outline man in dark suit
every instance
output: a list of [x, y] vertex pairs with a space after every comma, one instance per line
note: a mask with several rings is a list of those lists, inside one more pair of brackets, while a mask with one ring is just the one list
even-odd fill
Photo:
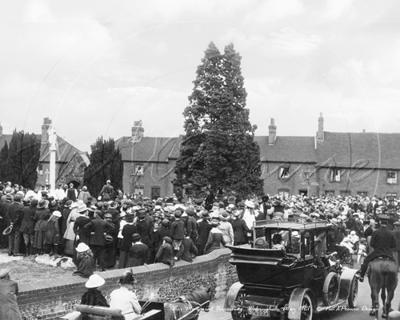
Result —
[[175, 260], [181, 260], [189, 262], [192, 262], [194, 257], [198, 255], [198, 251], [191, 238], [187, 236], [183, 239], [180, 249], [176, 255]]
[[132, 238], [133, 234], [137, 233], [137, 229], [136, 226], [133, 221], [134, 221], [134, 215], [132, 214], [127, 214], [125, 217], [127, 224], [123, 226], [122, 232], [123, 240], [122, 238], [120, 249], [119, 264], [118, 268], [125, 268], [127, 267], [128, 259], [129, 252], [132, 245]]
[[25, 205], [23, 209], [23, 215], [20, 229], [19, 230], [23, 237], [26, 249], [25, 256], [33, 254], [34, 234], [35, 221], [34, 218], [38, 201], [34, 198], [31, 202], [28, 200], [23, 202]]
[[246, 238], [247, 233], [251, 231], [250, 230], [247, 226], [246, 222], [240, 217], [242, 213], [238, 210], [237, 210], [233, 213], [234, 219], [232, 222], [231, 221], [234, 234], [234, 246], [238, 245], [245, 244], [247, 239]]
[[202, 215], [202, 219], [198, 224], [198, 234], [197, 243], [196, 243], [198, 251], [198, 255], [202, 255], [204, 253], [204, 249], [208, 239], [209, 233], [212, 228], [211, 224], [209, 223], [209, 219], [210, 217], [207, 211], [203, 211]]
[[170, 267], [174, 266], [174, 256], [173, 252], [172, 239], [169, 237], [164, 237], [163, 242], [158, 251], [155, 260], [155, 262], [159, 262], [164, 263], [170, 266]]
[[188, 208], [186, 211], [188, 218], [186, 225], [187, 237], [188, 235], [191, 239], [193, 243], [197, 241], [196, 240], [198, 236], [198, 227], [196, 219], [194, 218], [195, 214], [195, 210], [192, 208]]
[[7, 219], [11, 225], [13, 225], [12, 231], [9, 235], [9, 246], [8, 253], [11, 257], [13, 255], [20, 256], [19, 249], [21, 234], [20, 229], [23, 216], [23, 206], [21, 202], [22, 200], [21, 196], [17, 193], [14, 197], [14, 201], [9, 207], [7, 211]]
[[136, 233], [132, 235], [132, 240], [133, 244], [130, 248], [129, 253], [129, 257], [127, 267], [132, 267], [144, 265], [148, 259], [149, 254], [149, 250], [148, 246], [142, 243], [140, 235]]
[[144, 209], [140, 209], [137, 214], [137, 219], [136, 223], [137, 233], [141, 236], [142, 242], [148, 246], [149, 246], [150, 242], [150, 238], [149, 240], [150, 235], [151, 225], [147, 219], [146, 218], [146, 210]]
[[396, 248], [396, 239], [392, 232], [387, 228], [388, 222], [388, 216], [380, 215], [380, 228], [374, 231], [371, 237], [370, 246], [375, 250], [367, 256], [364, 260], [359, 271], [357, 271], [356, 275], [361, 283], [363, 282], [365, 274], [368, 268], [369, 263], [373, 260], [379, 257], [387, 257], [395, 261], [393, 254], [392, 249]]
[[105, 240], [105, 235], [108, 231], [110, 232], [114, 231], [114, 226], [110, 224], [104, 220], [100, 218], [95, 218], [85, 225], [84, 228], [90, 232], [90, 248], [93, 253], [95, 264], [98, 263], [101, 269], [101, 271], [105, 271], [106, 263], [100, 259], [106, 243]]
[[78, 208], [78, 213], [79, 211], [80, 216], [76, 218], [73, 229], [74, 233], [78, 236], [79, 240], [76, 245], [77, 245], [82, 242], [89, 246], [90, 242], [90, 232], [84, 227], [91, 221], [88, 215], [88, 211], [89, 211], [94, 214], [95, 208], [96, 207], [87, 208], [86, 205], [82, 205], [82, 206]]
[[13, 200], [13, 196], [10, 194], [2, 196], [2, 201], [0, 207], [0, 247], [3, 248], [7, 248], [8, 246], [8, 237], [7, 235], [3, 235], [3, 231], [8, 227], [9, 223], [7, 219], [7, 211]]

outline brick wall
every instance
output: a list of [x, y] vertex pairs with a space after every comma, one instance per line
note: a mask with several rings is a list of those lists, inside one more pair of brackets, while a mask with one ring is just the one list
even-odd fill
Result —
[[[133, 268], [134, 275], [138, 282], [136, 286], [138, 298], [146, 301], [152, 292], [155, 301], [168, 301], [197, 289], [202, 286], [212, 289], [213, 298], [223, 297], [229, 288], [237, 279], [236, 269], [228, 262], [230, 254], [230, 249], [219, 249], [207, 255], [197, 257], [192, 264], [180, 260], [172, 269], [161, 263]], [[18, 300], [23, 319], [55, 319], [73, 310], [75, 304], [79, 304], [81, 297], [85, 291], [85, 283], [87, 279], [75, 276], [64, 276], [59, 278], [21, 284]], [[120, 276], [124, 273], [125, 269], [117, 269], [99, 273], [106, 281], [105, 285], [101, 288], [102, 293], [107, 297], [113, 290], [119, 287], [117, 283]]]

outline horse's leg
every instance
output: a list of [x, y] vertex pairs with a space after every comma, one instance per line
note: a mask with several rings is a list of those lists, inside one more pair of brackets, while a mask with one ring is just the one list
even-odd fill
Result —
[[[387, 291], [385, 284], [384, 284], [381, 290], [381, 296], [383, 309], [382, 313], [382, 317], [386, 318], [387, 316], [387, 309], [388, 311], [386, 304], [386, 289]], [[386, 278], [384, 275], [384, 283], [386, 279]]]

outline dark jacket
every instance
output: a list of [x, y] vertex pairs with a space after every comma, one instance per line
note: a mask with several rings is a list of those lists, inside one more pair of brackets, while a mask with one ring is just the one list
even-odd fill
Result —
[[147, 244], [145, 245], [149, 246], [149, 239], [151, 226], [149, 222], [145, 219], [141, 219], [136, 222], [137, 233], [139, 233], [140, 234], [142, 243]]
[[171, 244], [167, 242], [163, 244], [162, 244], [159, 249], [156, 256], [155, 262], [161, 262], [169, 265], [172, 267], [174, 264], [173, 248]]
[[78, 217], [77, 217], [74, 223], [73, 230], [75, 234], [75, 235], [79, 236], [79, 242], [83, 242], [88, 245], [90, 244], [90, 231], [84, 228], [91, 220], [87, 217], [83, 215], [82, 215]]
[[376, 257], [381, 256], [387, 256], [392, 258], [393, 260], [393, 256], [392, 249], [396, 248], [396, 239], [392, 232], [386, 227], [385, 226], [381, 226], [378, 230], [375, 230], [371, 238], [370, 245], [374, 250], [373, 253]]
[[189, 216], [186, 226], [187, 234], [194, 242], [197, 238], [198, 236], [198, 227], [196, 219], [192, 216]]
[[234, 233], [234, 244], [243, 243], [247, 242], [246, 241], [246, 233], [250, 231], [246, 224], [246, 222], [242, 219], [239, 218], [232, 221], [232, 225]]
[[7, 211], [7, 218], [9, 222], [14, 224], [13, 229], [14, 230], [19, 230], [19, 228], [20, 228], [23, 216], [23, 211], [24, 207], [22, 204], [22, 203], [17, 202], [13, 202], [9, 207]]
[[186, 237], [182, 242], [180, 249], [176, 255], [177, 258], [184, 261], [191, 262], [193, 261], [192, 256], [197, 256], [198, 252], [197, 248], [190, 237]]
[[33, 234], [34, 232], [35, 221], [34, 216], [35, 218], [36, 207], [29, 206], [25, 206], [23, 209], [23, 216], [20, 229], [19, 231], [23, 233]]
[[136, 243], [132, 245], [129, 251], [129, 255], [128, 262], [126, 267], [130, 267], [141, 266], [147, 261], [149, 254], [149, 250], [148, 246], [140, 242], [136, 242]]
[[203, 220], [199, 222], [198, 227], [199, 225], [198, 231], [199, 235], [197, 239], [197, 244], [200, 245], [205, 245], [207, 242], [210, 230], [212, 229], [212, 227], [208, 222], [208, 221], [203, 219]]
[[160, 226], [162, 227], [158, 230], [159, 235], [159, 239], [156, 248], [157, 253], [162, 244], [164, 237], [171, 237], [171, 233], [169, 227]]
[[184, 223], [183, 221], [179, 219], [172, 222], [170, 228], [171, 232], [171, 236], [172, 240], [183, 240], [185, 236], [185, 228]]
[[392, 232], [395, 237], [396, 241], [396, 247], [392, 250], [399, 251], [400, 251], [400, 228], [395, 228]]
[[103, 246], [105, 245], [105, 240], [104, 233], [107, 233], [107, 231], [114, 231], [114, 227], [110, 224], [104, 220], [100, 219], [94, 219], [83, 227], [91, 233], [90, 238], [90, 245], [94, 245]]
[[123, 251], [128, 252], [130, 249], [132, 245], [132, 235], [135, 233], [137, 233], [137, 227], [133, 224], [127, 224], [123, 227], [122, 232], [122, 234], [123, 238], [121, 242], [121, 245], [120, 250]]

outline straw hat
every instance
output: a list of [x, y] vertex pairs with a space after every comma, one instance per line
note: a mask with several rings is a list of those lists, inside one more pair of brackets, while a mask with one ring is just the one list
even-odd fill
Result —
[[105, 284], [105, 280], [100, 276], [98, 274], [94, 274], [90, 276], [88, 281], [86, 282], [85, 287], [88, 288], [96, 288], [100, 287]]
[[85, 243], [81, 242], [81, 244], [80, 242], [76, 249], [77, 252], [84, 252], [88, 250], [89, 248]]
[[62, 216], [60, 211], [55, 211], [51, 214], [54, 216], [60, 218]]

